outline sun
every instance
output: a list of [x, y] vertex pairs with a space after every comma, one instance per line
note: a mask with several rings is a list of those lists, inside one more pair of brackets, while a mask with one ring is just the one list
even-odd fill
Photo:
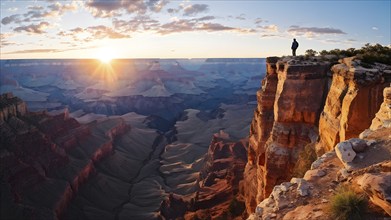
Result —
[[97, 59], [101, 61], [99, 62], [106, 64], [110, 64], [110, 63], [116, 56], [115, 51], [113, 49], [109, 48], [102, 48], [97, 54]]

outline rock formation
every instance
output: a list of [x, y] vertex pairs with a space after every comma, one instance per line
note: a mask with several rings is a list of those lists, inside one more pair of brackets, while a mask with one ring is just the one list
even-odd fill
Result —
[[[388, 213], [390, 209], [388, 188], [390, 171], [388, 167], [391, 149], [389, 123], [391, 114], [389, 88], [384, 89], [390, 82], [391, 67], [377, 63], [364, 68], [359, 60], [352, 58], [341, 59], [332, 69], [332, 81], [327, 77], [330, 63], [321, 61], [312, 62], [297, 58], [290, 59], [267, 58], [267, 74], [258, 93], [258, 107], [255, 111], [250, 131], [248, 154], [248, 162], [245, 169], [243, 194], [245, 198], [247, 213], [252, 214], [249, 219], [323, 219], [330, 198], [336, 187], [347, 181], [360, 186], [368, 195], [373, 203], [379, 205]], [[333, 150], [337, 143], [346, 140], [336, 146], [336, 152], [328, 152], [313, 163], [310, 170], [306, 172], [303, 179], [292, 178], [293, 169], [299, 153], [309, 143], [315, 144], [318, 153]], [[376, 171], [371, 178], [364, 174], [369, 170]], [[378, 180], [373, 186], [367, 181], [372, 178]], [[371, 126], [371, 130], [364, 130]]]
[[317, 125], [320, 113], [323, 109], [324, 98], [327, 93], [328, 72], [330, 66], [329, 62], [317, 62], [289, 59], [284, 59], [280, 60], [275, 57], [271, 58], [267, 58], [267, 74], [262, 83], [262, 88], [257, 92], [258, 100], [258, 107], [255, 111], [253, 120], [250, 131], [248, 155], [249, 160], [247, 164], [244, 179], [245, 188], [244, 193], [246, 199], [247, 211], [252, 212], [257, 204], [265, 198], [272, 192], [274, 185], [286, 181], [290, 180], [297, 158], [299, 152], [308, 144], [316, 141], [317, 137]]
[[55, 115], [50, 115], [45, 112], [32, 113], [27, 111], [25, 103], [11, 94], [5, 94], [0, 97], [1, 109], [0, 132], [1, 136], [0, 149], [1, 196], [1, 219], [59, 219], [80, 187], [95, 171], [94, 164], [111, 153], [113, 140], [117, 136], [121, 135], [129, 129], [122, 119], [109, 123], [105, 121], [96, 122], [89, 125], [80, 125], [74, 118], [69, 118], [67, 110]]
[[247, 155], [245, 146], [249, 143], [245, 139], [237, 142], [230, 140], [226, 133], [220, 133], [214, 135], [209, 147], [206, 157], [206, 161], [199, 177], [198, 182], [199, 186], [195, 198], [189, 203], [184, 201], [177, 195], [171, 194], [167, 200], [163, 202], [161, 210], [162, 215], [167, 219], [176, 219], [184, 216], [187, 219], [215, 219], [225, 215], [225, 219], [233, 219], [241, 215], [244, 210], [244, 201], [239, 196], [239, 183], [243, 178], [243, 173], [245, 165], [247, 161]]
[[374, 116], [383, 100], [383, 90], [389, 83], [391, 75], [391, 71], [387, 70], [388, 66], [379, 64], [369, 68], [365, 68], [360, 65], [360, 60], [356, 60], [355, 57], [341, 59], [339, 64], [332, 66], [333, 78], [323, 111], [319, 121], [319, 130], [320, 140], [317, 149], [320, 153], [331, 150], [337, 143], [358, 136], [361, 132], [369, 127]]
[[0, 122], [2, 122], [8, 119], [13, 116], [21, 116], [25, 115], [27, 111], [27, 107], [25, 103], [20, 99], [18, 97], [14, 97], [12, 93], [5, 93], [0, 96]]

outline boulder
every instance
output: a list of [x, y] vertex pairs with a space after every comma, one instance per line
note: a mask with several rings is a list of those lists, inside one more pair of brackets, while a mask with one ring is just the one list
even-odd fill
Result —
[[324, 170], [318, 169], [314, 169], [316, 170], [308, 170], [305, 174], [303, 178], [306, 180], [310, 180], [315, 178], [322, 177], [326, 175], [326, 172]]
[[301, 196], [308, 196], [309, 194], [309, 185], [308, 183], [305, 179], [301, 178], [292, 178], [291, 181], [292, 184], [296, 184], [298, 185], [297, 188], [297, 193]]
[[375, 204], [379, 206], [383, 209], [391, 216], [391, 175], [390, 171], [385, 173], [376, 173], [378, 174], [365, 173], [357, 182], [365, 193], [369, 196], [371, 201]]
[[351, 143], [353, 150], [357, 153], [363, 152], [366, 148], [367, 146], [367, 142], [365, 140], [358, 138], [353, 138], [348, 141]]
[[356, 152], [353, 150], [352, 145], [349, 141], [345, 141], [337, 144], [335, 147], [336, 154], [339, 159], [343, 162], [345, 163], [352, 162], [356, 155]]

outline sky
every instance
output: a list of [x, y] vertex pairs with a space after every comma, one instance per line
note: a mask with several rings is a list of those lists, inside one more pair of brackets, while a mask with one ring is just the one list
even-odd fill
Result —
[[79, 58], [98, 58], [102, 56], [113, 58], [223, 58], [227, 57], [250, 58], [290, 55], [292, 39], [296, 38], [299, 43], [297, 54], [304, 54], [307, 49], [312, 49], [317, 51], [334, 49], [361, 48], [365, 43], [391, 45], [391, 0], [323, 1], [276, 1], [216, 0], [212, 1], [180, 0], [124, 0], [44, 1], [8, 1], [1, 0], [1, 33], [0, 37], [1, 45], [0, 59]]

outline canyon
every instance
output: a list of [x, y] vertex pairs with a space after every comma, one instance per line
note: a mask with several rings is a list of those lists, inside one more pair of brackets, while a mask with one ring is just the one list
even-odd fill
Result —
[[[207, 207], [222, 202], [219, 196], [208, 197], [209, 193], [218, 193], [231, 201], [238, 192], [239, 179], [246, 161], [246, 141], [255, 101], [255, 91], [259, 86], [264, 64], [264, 59], [203, 59], [195, 60], [121, 60], [112, 64], [113, 73], [102, 70], [89, 73], [101, 64], [88, 60], [40, 60], [2, 61], [1, 91], [5, 92], [1, 113], [2, 122], [0, 126], [9, 136], [1, 142], [2, 155], [7, 158], [2, 171], [2, 188], [8, 195], [2, 198], [2, 218], [30, 219], [148, 219], [170, 218], [168, 216], [195, 215], [208, 216]], [[14, 163], [21, 163], [29, 169], [15, 176]], [[39, 181], [30, 183], [29, 173], [39, 172]], [[217, 216], [226, 211], [229, 200], [213, 215]], [[37, 152], [27, 162], [20, 156]], [[219, 162], [213, 163], [214, 152], [220, 152]], [[42, 192], [54, 196], [39, 201]], [[210, 141], [215, 133], [221, 134], [216, 141]], [[236, 183], [233, 187], [220, 188], [227, 183]], [[14, 148], [16, 139], [24, 149]], [[29, 142], [29, 137], [40, 136], [42, 138]], [[109, 76], [118, 78], [114, 81], [106, 80]], [[17, 191], [19, 184], [24, 186], [23, 191]], [[49, 164], [51, 160], [59, 161], [56, 165]], [[208, 172], [214, 172], [213, 176], [207, 177]], [[48, 144], [41, 144], [43, 138]], [[176, 206], [182, 207], [178, 213]], [[227, 165], [235, 167], [232, 171]], [[26, 132], [25, 137], [20, 132]], [[231, 156], [241, 160], [236, 161]]]
[[[349, 183], [368, 197], [373, 205], [368, 215], [381, 218], [390, 214], [389, 192], [383, 186], [389, 184], [391, 148], [390, 135], [391, 108], [390, 95], [391, 67], [381, 63], [367, 64], [356, 57], [340, 58], [335, 56], [299, 57], [269, 57], [265, 59], [151, 60], [123, 61], [113, 64], [114, 74], [82, 74], [97, 64], [90, 61], [2, 61], [1, 91], [0, 110], [1, 155], [1, 217], [19, 219], [264, 219], [328, 219], [327, 206], [338, 185]], [[348, 162], [341, 146], [353, 146]]]

